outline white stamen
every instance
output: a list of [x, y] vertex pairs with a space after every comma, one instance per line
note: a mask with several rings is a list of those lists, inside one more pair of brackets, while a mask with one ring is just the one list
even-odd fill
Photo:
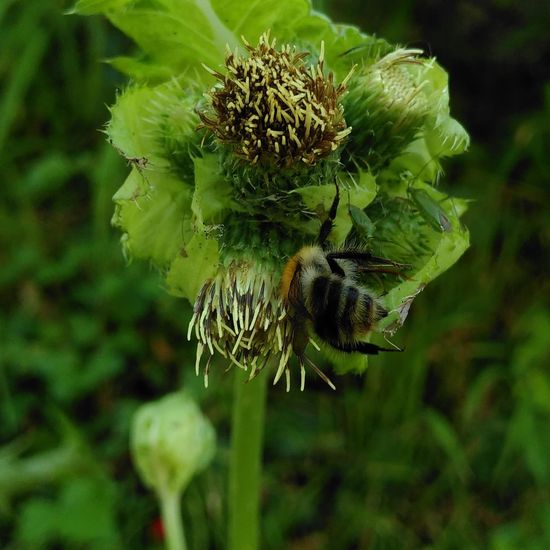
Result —
[[194, 312], [190, 322], [188, 326], [187, 336], [187, 340], [189, 341], [191, 340], [191, 336], [194, 325], [197, 315], [197, 314], [198, 313]]
[[200, 369], [200, 359], [202, 355], [203, 349], [204, 347], [202, 343], [199, 342], [197, 343], [196, 356], [195, 371], [197, 376], [199, 375]]

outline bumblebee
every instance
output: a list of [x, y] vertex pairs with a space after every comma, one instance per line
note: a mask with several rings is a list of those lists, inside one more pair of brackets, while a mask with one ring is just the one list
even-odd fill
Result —
[[336, 186], [336, 194], [327, 219], [322, 225], [317, 245], [305, 246], [289, 259], [283, 270], [280, 289], [282, 299], [289, 313], [293, 331], [292, 346], [303, 370], [304, 359], [333, 387], [330, 382], [304, 354], [311, 331], [333, 348], [342, 352], [357, 352], [374, 356], [382, 351], [402, 351], [398, 348], [389, 349], [364, 341], [365, 337], [384, 316], [388, 313], [373, 294], [359, 282], [361, 274], [370, 272], [399, 273], [404, 266], [390, 260], [374, 256], [367, 252], [350, 248], [339, 250], [327, 250], [326, 241], [332, 229], [339, 201], [339, 192]]

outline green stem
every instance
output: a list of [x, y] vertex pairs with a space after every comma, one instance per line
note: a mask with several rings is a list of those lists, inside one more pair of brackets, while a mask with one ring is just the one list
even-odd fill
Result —
[[262, 445], [266, 394], [267, 373], [262, 373], [250, 382], [246, 382], [248, 374], [240, 369], [235, 369], [234, 396], [232, 424], [230, 468], [229, 475], [229, 550], [255, 550], [259, 549], [260, 523], [259, 505], [260, 501]]
[[186, 550], [186, 545], [181, 515], [181, 506], [180, 508], [181, 494], [178, 492], [169, 490], [160, 491], [159, 495], [161, 506], [161, 511], [166, 539], [166, 546], [167, 550]]

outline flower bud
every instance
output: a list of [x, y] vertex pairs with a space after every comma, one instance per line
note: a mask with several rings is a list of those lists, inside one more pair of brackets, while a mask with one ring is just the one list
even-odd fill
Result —
[[205, 468], [213, 456], [215, 447], [215, 432], [208, 419], [204, 417], [194, 401], [185, 393], [179, 392], [168, 395], [157, 401], [141, 406], [134, 415], [131, 431], [131, 451], [134, 462], [143, 482], [158, 493], [167, 491], [177, 493], [184, 489], [194, 474]]
[[423, 90], [424, 84], [416, 78], [410, 66], [423, 65], [423, 60], [416, 57], [422, 51], [399, 49], [383, 57], [375, 63], [362, 69], [350, 82], [348, 95], [343, 99], [347, 123], [353, 127], [350, 145], [353, 158], [374, 168], [382, 166], [395, 156], [417, 137], [429, 112], [429, 105]]

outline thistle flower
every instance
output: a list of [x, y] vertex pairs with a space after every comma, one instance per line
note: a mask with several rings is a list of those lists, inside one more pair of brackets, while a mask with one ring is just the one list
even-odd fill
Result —
[[324, 75], [324, 49], [322, 44], [317, 63], [307, 67], [304, 61], [308, 56], [308, 52], [297, 52], [295, 47], [286, 44], [279, 50], [275, 49], [276, 39], [269, 41], [269, 32], [260, 36], [256, 49], [243, 39], [249, 57], [241, 57], [237, 51], [227, 53], [225, 64], [227, 71], [225, 75], [213, 70], [208, 70], [222, 83], [210, 92], [213, 115], [200, 114], [204, 126], [212, 131], [221, 143], [231, 149], [235, 155], [251, 163], [272, 164], [284, 167], [290, 167], [301, 161], [310, 166], [334, 152], [350, 132], [343, 117], [343, 109], [339, 101], [345, 89], [345, 80], [335, 87], [332, 74]]
[[[441, 158], [462, 152], [468, 145], [468, 134], [449, 114], [447, 73], [432, 59], [424, 58], [420, 50], [404, 50], [313, 13], [308, 1], [270, 0], [247, 8], [245, 18], [238, 17], [240, 0], [212, 6], [194, 0], [184, 6], [162, 1], [146, 11], [130, 0], [80, 0], [74, 8], [82, 13], [103, 12], [143, 50], [141, 57], [113, 59], [111, 63], [131, 76], [134, 83], [119, 95], [106, 131], [113, 145], [130, 161], [132, 172], [114, 198], [116, 205], [114, 223], [123, 230], [123, 246], [128, 256], [148, 259], [162, 270], [167, 290], [195, 305], [188, 335], [197, 339], [197, 371], [203, 366], [206, 383], [215, 355], [254, 376], [269, 365], [274, 365], [276, 382], [284, 373], [288, 384], [292, 359], [292, 324], [279, 296], [279, 282], [284, 262], [302, 246], [314, 241], [333, 201], [336, 180], [342, 196], [329, 241], [336, 247], [351, 239], [357, 246], [368, 246], [374, 254], [410, 265], [406, 280], [388, 278], [378, 290], [382, 306], [391, 313], [377, 327], [392, 334], [403, 324], [412, 301], [425, 285], [453, 264], [468, 246], [468, 233], [459, 220], [467, 204], [433, 188], [441, 172]], [[365, 369], [365, 356], [331, 356], [339, 372]], [[429, 220], [434, 211], [443, 224]]]
[[209, 353], [204, 371], [205, 385], [208, 385], [208, 373], [212, 359], [216, 351], [239, 368], [250, 371], [250, 378], [254, 377], [265, 365], [270, 358], [277, 357], [279, 369], [285, 369], [291, 353], [291, 328], [286, 317], [286, 313], [278, 295], [278, 282], [274, 271], [260, 271], [252, 264], [241, 263], [232, 263], [227, 270], [221, 269], [215, 278], [209, 280], [203, 285], [195, 302], [193, 316], [189, 326], [188, 339], [194, 329], [197, 340], [196, 371], [199, 375], [200, 360], [204, 351]]

